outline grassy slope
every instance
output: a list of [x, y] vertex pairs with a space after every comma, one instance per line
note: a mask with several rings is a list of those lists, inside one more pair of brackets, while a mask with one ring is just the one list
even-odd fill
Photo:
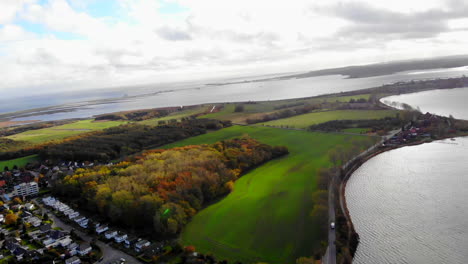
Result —
[[32, 130], [10, 136], [6, 137], [11, 139], [16, 140], [26, 141], [32, 143], [40, 143], [52, 140], [62, 139], [71, 136], [107, 128], [120, 125], [128, 122], [124, 121], [115, 121], [95, 122], [94, 123], [92, 119], [79, 121], [73, 123], [47, 128], [36, 130]]
[[272, 126], [287, 126], [297, 128], [306, 128], [312, 125], [334, 120], [346, 120], [369, 119], [378, 119], [383, 118], [389, 116], [395, 116], [397, 111], [393, 110], [337, 110], [335, 111], [315, 112], [291, 117], [282, 119], [275, 120], [267, 122], [261, 124]]
[[[286, 145], [291, 153], [287, 156], [270, 162], [246, 174], [237, 181], [233, 192], [221, 201], [199, 212], [189, 224], [182, 235], [183, 244], [194, 244], [199, 252], [212, 252], [220, 258], [225, 258], [231, 260], [241, 260], [245, 263], [263, 260], [272, 263], [293, 263], [298, 256], [310, 256], [313, 246], [317, 247], [320, 242], [317, 237], [317, 231], [319, 227], [314, 225], [309, 215], [313, 205], [311, 198], [312, 192], [316, 190], [315, 175], [317, 168], [330, 165], [326, 154], [328, 150], [338, 144], [346, 144], [350, 137], [336, 134], [327, 134], [259, 127], [247, 127], [235, 126], [223, 130], [192, 138], [166, 146], [171, 147], [193, 144], [212, 143], [217, 141], [247, 134], [265, 143], [272, 145]], [[355, 136], [359, 139], [368, 140], [367, 137]]]
[[36, 155], [30, 155], [32, 156], [28, 156], [16, 159], [4, 161], [0, 161], [0, 172], [3, 172], [5, 166], [8, 166], [9, 169], [12, 169], [14, 166], [15, 165], [19, 167], [24, 167], [27, 163], [32, 162], [38, 160], [38, 156]]

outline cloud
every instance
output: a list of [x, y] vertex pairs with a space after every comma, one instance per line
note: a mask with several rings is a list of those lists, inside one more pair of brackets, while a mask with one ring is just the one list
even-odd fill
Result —
[[329, 7], [329, 12], [338, 17], [351, 22], [351, 24], [340, 29], [336, 35], [344, 35], [350, 37], [363, 38], [381, 37], [386, 34], [388, 38], [427, 38], [436, 36], [441, 33], [450, 31], [448, 24], [449, 20], [466, 17], [468, 17], [468, 5], [460, 1], [448, 1], [445, 6], [411, 12], [404, 12], [404, 8], [398, 11], [389, 10], [382, 7], [376, 7], [369, 3], [352, 1], [348, 2], [341, 2]]
[[157, 35], [166, 40], [175, 41], [179, 41], [190, 40], [192, 39], [191, 35], [187, 32], [182, 30], [165, 26], [156, 30], [155, 31]]
[[[225, 75], [261, 74], [279, 71], [298, 71], [360, 63], [368, 63], [390, 59], [404, 59], [416, 57], [468, 53], [467, 23], [468, 5], [461, 0], [426, 0], [422, 1], [394, 0], [389, 4], [388, 0], [297, 0], [293, 1], [249, 0], [122, 0], [118, 1], [78, 0], [0, 0], [0, 64], [2, 68], [0, 90], [19, 91], [18, 87], [38, 87], [51, 89], [78, 89], [177, 80], [184, 78], [201, 78]], [[106, 12], [89, 12], [90, 8], [97, 5]], [[106, 8], [105, 2], [113, 2], [112, 7]]]

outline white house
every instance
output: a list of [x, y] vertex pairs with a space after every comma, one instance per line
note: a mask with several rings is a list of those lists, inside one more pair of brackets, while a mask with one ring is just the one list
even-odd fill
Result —
[[68, 217], [70, 218], [68, 219], [73, 219], [79, 216], [80, 214], [79, 213], [75, 211], [76, 212], [70, 213]]
[[65, 264], [81, 264], [81, 260], [77, 257], [75, 256], [70, 258], [66, 260], [65, 259]]
[[127, 234], [124, 233], [119, 231], [115, 236], [114, 239], [116, 243], [120, 243], [124, 241], [127, 237]]
[[108, 230], [109, 229], [108, 226], [104, 225], [101, 225], [96, 228], [96, 233], [99, 234], [100, 234]]
[[117, 235], [117, 231], [113, 230], [110, 230], [106, 232], [105, 235], [106, 239], [111, 239], [113, 238]]
[[135, 251], [139, 252], [145, 248], [151, 245], [151, 243], [149, 241], [145, 240], [142, 240], [138, 241], [135, 245]]

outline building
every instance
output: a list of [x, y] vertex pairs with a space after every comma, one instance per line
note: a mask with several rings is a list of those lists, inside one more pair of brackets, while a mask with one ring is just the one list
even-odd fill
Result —
[[110, 230], [106, 232], [105, 231], [105, 235], [106, 239], [110, 239], [114, 238], [117, 234], [117, 231]]
[[124, 233], [119, 231], [115, 236], [114, 239], [116, 243], [120, 243], [124, 241], [127, 237], [127, 234]]
[[108, 226], [104, 225], [101, 225], [96, 228], [96, 233], [99, 234], [100, 234], [108, 230], [109, 229]]
[[92, 248], [89, 243], [81, 243], [83, 244], [79, 244], [81, 245], [79, 246], [77, 251], [79, 255], [83, 256], [89, 254], [92, 250]]
[[75, 257], [72, 257], [66, 260], [65, 261], [66, 264], [80, 264], [81, 262], [81, 261], [78, 257], [74, 256]]
[[138, 238], [134, 236], [130, 236], [126, 238], [124, 242], [125, 243], [125, 247], [128, 248], [132, 247], [134, 244], [138, 242]]
[[37, 183], [35, 182], [30, 182], [26, 183], [22, 183], [15, 186], [14, 187], [12, 194], [12, 196], [26, 196], [37, 195], [39, 192], [39, 188]]
[[138, 241], [135, 245], [135, 251], [138, 252], [139, 252], [151, 245], [151, 243], [149, 241], [145, 240], [142, 240]]

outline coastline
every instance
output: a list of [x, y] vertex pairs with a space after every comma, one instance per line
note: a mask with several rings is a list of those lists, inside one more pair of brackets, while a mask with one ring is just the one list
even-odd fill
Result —
[[350, 163], [346, 168], [341, 168], [339, 175], [340, 180], [339, 191], [339, 198], [340, 208], [342, 212], [346, 219], [350, 234], [347, 236], [350, 237], [357, 236], [357, 242], [356, 246], [350, 249], [353, 260], [358, 247], [360, 238], [359, 235], [355, 229], [347, 204], [345, 193], [347, 184], [353, 173], [369, 160], [383, 153], [400, 148], [420, 145], [448, 139], [453, 138], [468, 137], [468, 133], [458, 135], [450, 136], [445, 136], [437, 139], [425, 140], [421, 140], [402, 145], [382, 148], [377, 148], [376, 151], [372, 151], [362, 157], [357, 158]]

